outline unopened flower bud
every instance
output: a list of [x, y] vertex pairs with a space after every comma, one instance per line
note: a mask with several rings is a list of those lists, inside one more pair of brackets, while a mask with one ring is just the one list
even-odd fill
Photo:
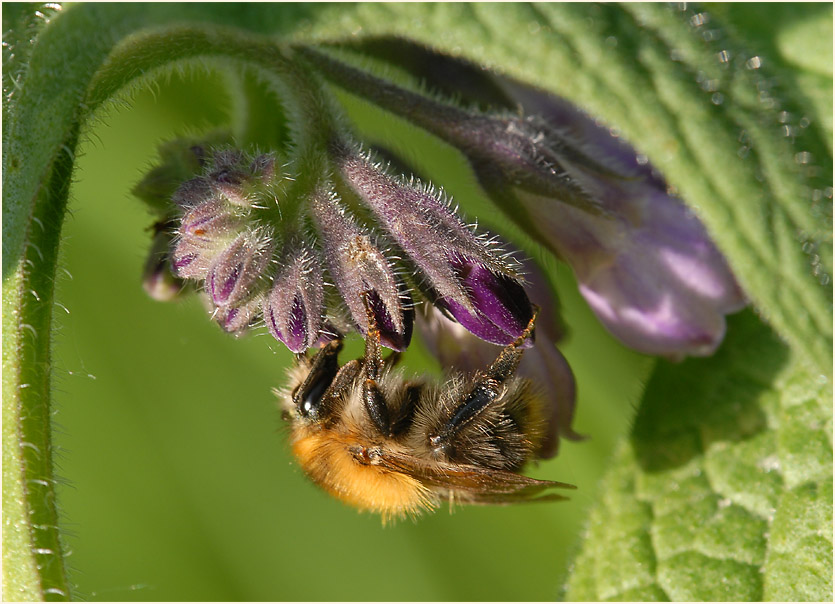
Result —
[[212, 199], [191, 209], [183, 216], [178, 232], [180, 237], [172, 253], [172, 267], [175, 274], [182, 278], [205, 279], [209, 269], [215, 259], [244, 228], [244, 223], [241, 217], [232, 212], [231, 206], [222, 200]]
[[241, 334], [254, 324], [260, 313], [263, 303], [262, 296], [254, 296], [253, 298], [244, 301], [237, 305], [225, 307], [219, 307], [214, 310], [214, 319], [227, 333]]
[[282, 256], [282, 264], [274, 280], [274, 285], [264, 306], [264, 317], [271, 334], [286, 345], [292, 352], [299, 353], [316, 344], [318, 339], [323, 315], [323, 278], [322, 269], [315, 254], [308, 246], [298, 244], [289, 246]]
[[[536, 331], [540, 333], [536, 343], [524, 353], [518, 371], [519, 376], [529, 378], [540, 387], [540, 393], [546, 403], [544, 411], [546, 425], [545, 438], [538, 453], [541, 458], [552, 457], [558, 451], [560, 437], [575, 440], [583, 439], [572, 428], [576, 399], [576, 385], [574, 376], [566, 359], [555, 345], [563, 337], [563, 327], [559, 318], [559, 304], [544, 274], [537, 264], [530, 260], [523, 263], [528, 281], [527, 289], [533, 302], [539, 309], [536, 321]], [[453, 367], [457, 370], [470, 373], [478, 371], [492, 363], [496, 355], [496, 348], [468, 332], [463, 326], [450, 321], [439, 311], [427, 306], [417, 321], [423, 340], [429, 350], [439, 361], [442, 367]]]
[[[468, 294], [469, 299], [475, 312], [471, 312], [455, 300], [439, 299], [436, 304], [445, 309], [460, 323], [476, 336], [494, 344], [507, 345], [514, 341], [525, 328], [532, 317], [533, 311], [525, 291], [518, 281], [504, 274], [495, 272], [466, 258], [453, 256], [450, 261], [456, 275]], [[532, 346], [532, 336], [521, 346], [526, 347]]]
[[223, 172], [217, 173], [213, 173], [211, 182], [213, 189], [231, 203], [241, 206], [248, 207], [252, 204], [252, 200], [247, 194], [245, 175], [242, 171], [224, 170]]
[[410, 342], [412, 326], [412, 314], [404, 310], [410, 306], [410, 299], [401, 292], [402, 288], [386, 256], [345, 212], [335, 197], [323, 192], [318, 192], [311, 201], [311, 208], [321, 236], [328, 268], [348, 307], [354, 320], [364, 334], [368, 327], [363, 296], [367, 296], [369, 304], [374, 312], [380, 332], [382, 344], [395, 350], [404, 350]]
[[382, 167], [344, 145], [335, 145], [334, 150], [335, 158], [344, 178], [376, 215], [382, 225], [424, 275], [439, 304], [480, 337], [497, 344], [507, 345], [521, 334], [532, 314], [530, 304], [515, 272], [491, 246], [493, 242], [477, 237], [453, 212], [445, 200], [430, 189], [414, 182], [407, 183], [386, 174]]
[[259, 281], [272, 256], [273, 244], [271, 236], [263, 230], [244, 232], [217, 256], [210, 266], [206, 279], [206, 290], [214, 304], [219, 307], [227, 307], [236, 305], [251, 294], [251, 288]]
[[201, 204], [210, 200], [214, 197], [214, 192], [210, 182], [205, 177], [196, 177], [182, 183], [171, 196], [171, 201], [185, 212]]
[[182, 217], [179, 233], [183, 239], [205, 247], [215, 247], [219, 244], [224, 244], [236, 236], [243, 229], [244, 223], [243, 219], [232, 211], [229, 205], [223, 201], [215, 199], [202, 203], [189, 211]]
[[213, 192], [234, 205], [249, 208], [256, 207], [266, 187], [273, 183], [276, 176], [276, 159], [274, 153], [260, 154], [248, 161], [238, 149], [223, 149], [215, 152], [213, 159], [213, 168], [205, 178]]
[[205, 278], [211, 264], [214, 259], [221, 250], [215, 249], [207, 248], [182, 238], [175, 247], [172, 253], [172, 270], [175, 275], [181, 278], [188, 279], [196, 279], [201, 280]]

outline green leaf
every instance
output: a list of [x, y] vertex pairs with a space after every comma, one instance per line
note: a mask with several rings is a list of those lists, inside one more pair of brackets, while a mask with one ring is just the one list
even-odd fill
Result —
[[629, 442], [623, 443], [603, 484], [604, 496], [590, 519], [586, 541], [568, 585], [568, 600], [631, 599], [640, 593], [671, 600], [826, 600], [832, 596], [832, 503], [831, 384], [794, 353], [749, 311], [732, 318], [726, 342], [714, 358], [659, 366], [650, 380]]

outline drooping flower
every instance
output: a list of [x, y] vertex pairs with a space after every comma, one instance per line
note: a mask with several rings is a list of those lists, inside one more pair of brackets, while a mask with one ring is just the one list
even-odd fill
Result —
[[[561, 196], [513, 181], [511, 172], [486, 171], [481, 163], [474, 163], [479, 178], [505, 208], [511, 202], [517, 219], [526, 225], [530, 234], [573, 267], [582, 294], [605, 326], [627, 345], [641, 352], [679, 358], [686, 355], [712, 354], [724, 337], [725, 315], [743, 307], [746, 301], [727, 264], [698, 219], [682, 202], [668, 193], [665, 183], [636, 163], [634, 168], [622, 164], [623, 146], [616, 138], [586, 137], [583, 145], [569, 140], [565, 133], [558, 136], [554, 129], [544, 126], [537, 143], [537, 154], [550, 154], [558, 160], [560, 174], [599, 206], [600, 212], [590, 212], [575, 204], [563, 203]], [[606, 163], [600, 169], [588, 161], [591, 154]], [[566, 196], [577, 194], [573, 189]]]
[[667, 185], [637, 153], [570, 104], [524, 86], [506, 84], [538, 112], [529, 118], [510, 115], [472, 116], [451, 128], [447, 139], [464, 150], [484, 190], [533, 237], [573, 267], [581, 292], [601, 321], [619, 339], [639, 352], [674, 357], [711, 355], [724, 337], [725, 315], [740, 309], [747, 303], [726, 262], [697, 218], [682, 201], [670, 194]]
[[583, 155], [599, 157], [611, 171], [603, 177], [567, 153], [562, 160], [566, 173], [601, 204], [611, 221], [593, 217], [530, 194], [517, 195], [525, 211], [539, 226], [539, 239], [550, 241], [550, 247], [574, 267], [582, 294], [607, 328], [625, 343], [643, 352], [677, 358], [687, 355], [710, 355], [722, 341], [725, 329], [725, 317], [748, 304], [727, 263], [711, 239], [703, 224], [682, 201], [670, 193], [665, 181], [648, 162], [623, 141], [568, 102], [525, 85], [503, 78], [496, 81], [529, 112], [539, 115], [552, 133], [560, 131], [573, 148], [583, 148]]

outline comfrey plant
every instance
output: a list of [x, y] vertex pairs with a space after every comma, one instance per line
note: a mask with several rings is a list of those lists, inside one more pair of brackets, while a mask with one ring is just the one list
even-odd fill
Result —
[[[744, 49], [756, 38], [730, 8], [725, 17], [744, 33], [727, 36], [715, 17], [691, 7], [536, 5], [165, 6], [50, 6], [4, 10], [4, 588], [21, 597], [66, 599], [71, 594], [58, 527], [49, 423], [50, 326], [59, 236], [79, 139], [111, 99], [180, 69], [205, 66], [231, 89], [228, 121], [169, 137], [133, 190], [152, 213], [151, 240], [142, 286], [157, 301], [199, 295], [213, 321], [230, 334], [267, 334], [272, 349], [333, 372], [342, 338], [356, 331], [366, 343], [363, 395], [368, 410], [381, 410], [374, 393], [384, 369], [375, 341], [407, 359], [422, 345], [445, 371], [486, 374], [501, 386], [510, 366], [547, 401], [534, 444], [516, 447], [537, 458], [570, 459], [554, 478], [578, 484], [583, 501], [597, 500], [565, 588], [568, 599], [794, 599], [831, 597], [831, 545], [831, 408], [831, 178], [828, 122], [798, 89], [817, 80], [792, 76], [779, 61]], [[600, 403], [627, 410], [639, 401], [629, 437], [618, 446], [597, 498], [582, 458], [601, 441], [588, 419], [574, 427], [574, 412], [599, 413]], [[312, 525], [329, 522], [318, 502], [304, 510], [304, 522], [273, 538], [267, 520], [253, 512], [267, 542], [300, 544], [285, 566], [303, 577], [308, 566], [291, 566], [335, 547], [304, 551]], [[444, 152], [454, 152], [465, 188], [409, 149], [426, 132]], [[633, 393], [610, 392], [629, 349], [645, 354]], [[444, 466], [410, 468], [432, 482], [434, 501], [466, 480]], [[347, 559], [342, 592], [316, 591], [318, 599], [357, 599], [343, 590], [368, 570]], [[482, 486], [474, 502], [511, 502], [512, 496]], [[393, 438], [402, 419], [372, 414], [373, 423]], [[447, 599], [501, 598], [505, 592], [475, 591], [443, 594]], [[546, 534], [562, 504], [537, 516], [535, 532]], [[400, 459], [364, 447], [353, 453], [383, 465]], [[507, 415], [505, 439], [526, 434], [518, 416]], [[467, 545], [471, 540], [450, 523], [444, 542]], [[374, 578], [396, 573], [397, 560], [380, 560]], [[324, 394], [301, 379], [301, 398], [320, 399]], [[471, 445], [492, 430], [488, 421], [467, 437]], [[795, 581], [797, 552], [803, 552], [804, 580]], [[560, 446], [560, 438], [578, 440], [592, 438], [578, 447]], [[612, 357], [597, 350], [598, 343], [622, 352]], [[525, 478], [523, 489], [547, 482]], [[284, 556], [272, 549], [260, 559]]]

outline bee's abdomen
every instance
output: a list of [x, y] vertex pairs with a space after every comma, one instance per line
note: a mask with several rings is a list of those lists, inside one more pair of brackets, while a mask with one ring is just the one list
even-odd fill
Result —
[[335, 497], [360, 509], [382, 514], [385, 519], [407, 516], [416, 516], [422, 511], [435, 507], [435, 501], [429, 489], [416, 479], [406, 474], [387, 470], [373, 463], [373, 448], [357, 434], [324, 429], [316, 431], [301, 429], [294, 431], [292, 449], [301, 466], [310, 479]]
[[415, 437], [423, 440], [422, 444], [430, 458], [455, 463], [469, 464], [492, 469], [516, 471], [532, 458], [541, 441], [544, 428], [540, 399], [531, 395], [529, 381], [516, 379], [494, 389], [488, 384], [479, 384], [456, 406], [449, 404], [422, 404], [417, 413]]

